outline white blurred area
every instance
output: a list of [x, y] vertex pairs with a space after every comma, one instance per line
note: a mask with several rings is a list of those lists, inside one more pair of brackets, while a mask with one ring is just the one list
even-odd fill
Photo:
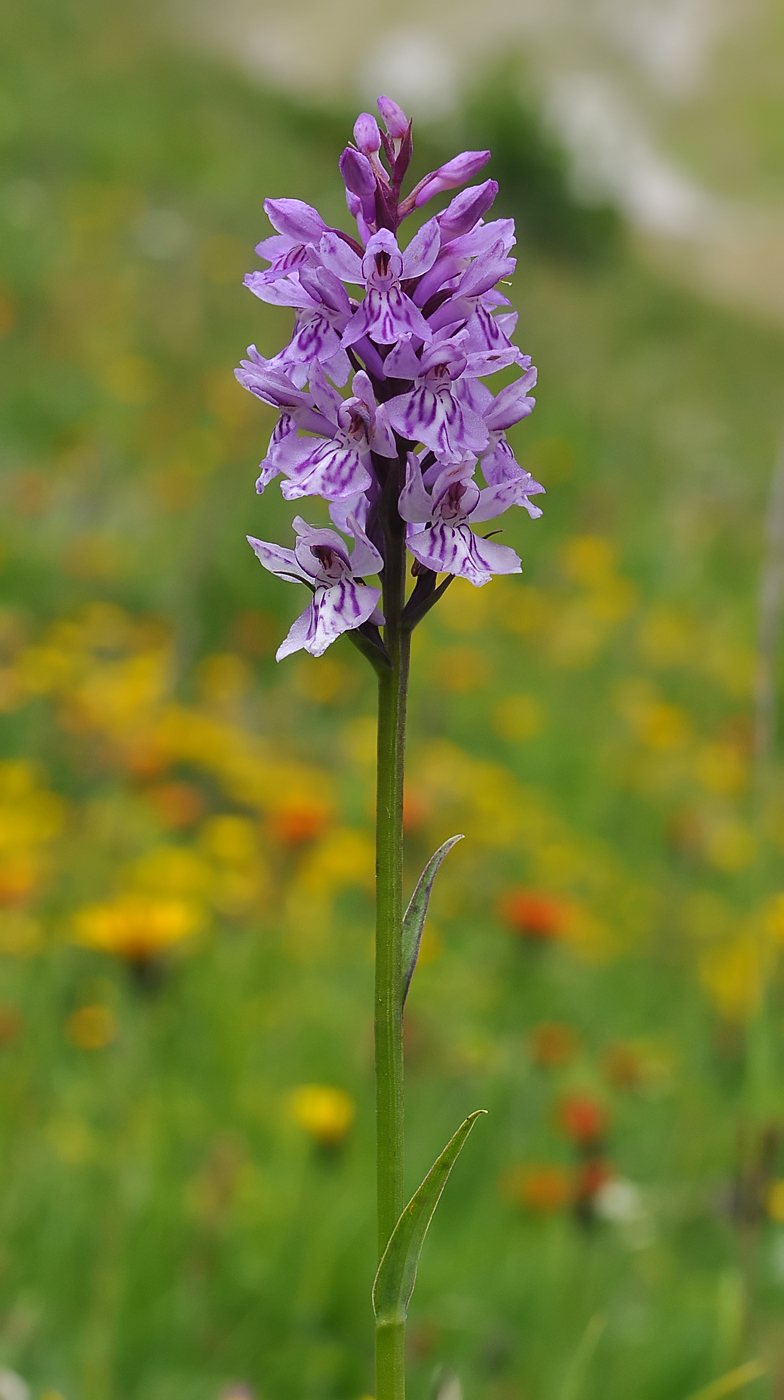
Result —
[[171, 0], [180, 34], [230, 55], [248, 74], [313, 102], [350, 94], [369, 105], [376, 94], [387, 91], [421, 121], [442, 120], [460, 105], [461, 95], [502, 59], [519, 54], [521, 82], [571, 156], [575, 188], [589, 199], [611, 199], [630, 222], [646, 254], [678, 278], [719, 299], [778, 322], [784, 321], [784, 203], [750, 200], [747, 192], [720, 191], [678, 152], [678, 115], [694, 109], [715, 78], [715, 56], [756, 25], [762, 45], [773, 5], [770, 0], [480, 0], [400, 0], [394, 7], [374, 0], [214, 0]]

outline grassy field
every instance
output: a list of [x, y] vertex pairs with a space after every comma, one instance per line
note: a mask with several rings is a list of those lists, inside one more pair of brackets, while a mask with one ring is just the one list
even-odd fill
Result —
[[[371, 942], [373, 690], [369, 667], [342, 641], [323, 659], [272, 660], [298, 596], [258, 568], [243, 534], [285, 541], [291, 511], [272, 490], [258, 501], [252, 485], [273, 419], [233, 382], [232, 369], [249, 341], [271, 354], [286, 336], [288, 318], [243, 291], [268, 194], [306, 197], [336, 222], [345, 217], [335, 165], [351, 116], [300, 113], [218, 67], [163, 46], [139, 9], [37, 1], [12, 8], [0, 57], [0, 542], [0, 1360], [49, 1400], [210, 1400], [245, 1383], [260, 1400], [360, 1400], [371, 1384], [372, 1164]], [[554, 234], [555, 258], [541, 229], [587, 226], [560, 191], [547, 149], [519, 168], [505, 151], [511, 206], [550, 200], [522, 247], [514, 287], [522, 344], [540, 366], [539, 405], [514, 445], [548, 490], [543, 519], [508, 524], [526, 572], [478, 591], [457, 583], [416, 635], [408, 813], [411, 884], [436, 844], [465, 831], [441, 875], [409, 1011], [409, 1172], [412, 1189], [465, 1113], [487, 1107], [450, 1184], [423, 1257], [411, 1324], [411, 1396], [423, 1400], [458, 1376], [465, 1394], [488, 1400], [683, 1400], [748, 1362], [734, 1385], [754, 1400], [784, 1395], [784, 1096], [781, 1088], [784, 817], [777, 768], [755, 781], [751, 760], [757, 599], [768, 489], [781, 426], [782, 337], [713, 309], [640, 268], [607, 218], [595, 223], [597, 244]]]

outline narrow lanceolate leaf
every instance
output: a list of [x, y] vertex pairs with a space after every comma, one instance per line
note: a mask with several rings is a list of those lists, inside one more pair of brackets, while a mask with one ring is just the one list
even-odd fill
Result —
[[402, 1001], [404, 1006], [418, 957], [427, 910], [434, 881], [439, 868], [445, 857], [452, 848], [464, 836], [456, 835], [445, 842], [434, 854], [425, 867], [416, 886], [403, 919], [402, 932], [402, 966], [403, 970], [402, 993]]
[[487, 1110], [476, 1110], [464, 1121], [447, 1145], [400, 1216], [381, 1260], [373, 1287], [372, 1297], [377, 1324], [404, 1323], [415, 1283], [419, 1259], [424, 1239], [453, 1166], [475, 1122]]

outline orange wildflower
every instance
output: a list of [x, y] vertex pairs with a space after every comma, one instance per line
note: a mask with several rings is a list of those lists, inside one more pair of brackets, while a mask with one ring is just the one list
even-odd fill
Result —
[[320, 836], [329, 824], [331, 814], [326, 805], [315, 799], [302, 798], [285, 801], [270, 811], [268, 819], [269, 828], [273, 837], [285, 846], [297, 846], [313, 840]]
[[517, 889], [509, 892], [500, 900], [499, 909], [501, 917], [514, 933], [533, 941], [548, 941], [558, 939], [564, 932], [567, 919], [567, 908], [562, 902], [545, 893], [528, 889]]
[[558, 1164], [545, 1163], [514, 1167], [504, 1174], [500, 1183], [501, 1193], [507, 1200], [534, 1213], [543, 1215], [555, 1213], [569, 1206], [573, 1198], [572, 1172]]
[[609, 1115], [603, 1105], [586, 1095], [573, 1095], [562, 1099], [558, 1104], [556, 1114], [558, 1125], [565, 1136], [578, 1146], [585, 1147], [598, 1143], [605, 1135], [609, 1125]]

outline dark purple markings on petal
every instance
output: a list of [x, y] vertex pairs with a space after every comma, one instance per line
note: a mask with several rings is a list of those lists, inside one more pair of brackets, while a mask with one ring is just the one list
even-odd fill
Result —
[[355, 447], [346, 445], [344, 441], [320, 441], [311, 454], [287, 471], [288, 481], [282, 484], [281, 490], [285, 499], [296, 499], [306, 495], [319, 495], [328, 500], [339, 500], [354, 496], [366, 490], [371, 484], [371, 478]]
[[403, 437], [412, 442], [421, 442], [434, 451], [438, 451], [437, 427], [440, 417], [437, 395], [425, 384], [409, 393], [388, 401], [386, 407], [388, 419], [394, 429]]
[[298, 327], [287, 350], [283, 353], [286, 358], [308, 363], [314, 359], [321, 361], [331, 359], [341, 348], [340, 336], [330, 322], [319, 314], [306, 313]]

